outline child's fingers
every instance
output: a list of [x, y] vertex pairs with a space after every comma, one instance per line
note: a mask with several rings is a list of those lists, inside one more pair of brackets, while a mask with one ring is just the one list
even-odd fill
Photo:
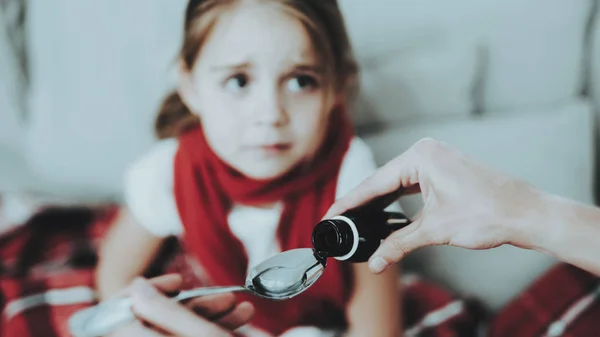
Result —
[[125, 326], [124, 326], [113, 332], [104, 337], [129, 337], [133, 336], [140, 337], [163, 337], [168, 336], [158, 331], [145, 326], [141, 322], [137, 320]]
[[248, 302], [244, 302], [240, 304], [236, 308], [225, 316], [219, 319], [216, 323], [228, 330], [234, 330], [242, 326], [251, 320], [254, 315], [255, 311], [254, 306]]
[[163, 292], [168, 293], [178, 292], [183, 282], [181, 275], [177, 274], [168, 274], [157, 277], [148, 280], [152, 285]]
[[[180, 289], [181, 285], [183, 281], [181, 276], [178, 274], [168, 274], [160, 276], [147, 280], [151, 284], [156, 288], [165, 293], [177, 293]], [[132, 291], [132, 287], [131, 285], [126, 288], [118, 292], [110, 298], [117, 298], [130, 296]]]
[[186, 306], [190, 308], [200, 315], [208, 319], [213, 320], [218, 319], [228, 314], [234, 310], [236, 306], [236, 298], [234, 294], [230, 293], [198, 297], [187, 302]]

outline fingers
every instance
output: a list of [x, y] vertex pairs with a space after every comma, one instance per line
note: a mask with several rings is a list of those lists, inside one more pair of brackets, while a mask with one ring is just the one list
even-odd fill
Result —
[[178, 292], [183, 282], [181, 275], [177, 274], [168, 274], [164, 275], [150, 279], [149, 282], [155, 287], [161, 291], [167, 293]]
[[144, 328], [137, 331], [136, 332], [136, 336], [139, 337], [167, 337], [168, 335], [163, 334], [153, 330], [145, 328]]
[[[180, 288], [183, 281], [181, 276], [178, 274], [167, 274], [150, 279], [148, 282], [158, 289], [163, 292], [168, 293], [178, 292]], [[124, 289], [123, 289], [113, 296], [117, 298], [130, 295], [132, 291], [132, 287], [131, 285]]]
[[416, 249], [433, 244], [422, 228], [421, 220], [416, 220], [412, 224], [404, 228], [393, 233], [384, 241], [376, 252], [372, 256], [369, 260], [369, 268], [374, 273], [380, 273], [386, 270], [391, 265], [398, 262], [408, 254]]
[[208, 319], [213, 320], [224, 316], [234, 310], [237, 303], [235, 297], [231, 292], [226, 294], [222, 294], [211, 296], [205, 296], [196, 298], [189, 301], [186, 306], [194, 310], [199, 315]]
[[162, 294], [144, 279], [136, 279], [133, 284], [132, 289], [133, 310], [137, 316], [146, 321], [151, 322], [152, 325], [171, 334], [181, 336], [194, 336], [198, 335], [219, 336], [230, 336], [227, 332], [215, 324], [201, 318], [181, 304], [171, 300]]
[[230, 293], [213, 296], [200, 297], [193, 300], [188, 303], [188, 306], [192, 307], [198, 314], [211, 320], [216, 320], [217, 324], [229, 330], [235, 329], [245, 324], [251, 320], [255, 312], [254, 306], [247, 301], [236, 306], [237, 303], [234, 295]]
[[158, 331], [152, 330], [144, 326], [141, 322], [136, 320], [131, 323], [126, 325], [111, 333], [104, 337], [128, 337], [132, 336], [147, 337], [162, 337], [166, 336]]
[[406, 161], [406, 153], [389, 162], [380, 168], [372, 175], [345, 196], [334, 203], [325, 215], [325, 219], [340, 214], [348, 210], [362, 205], [377, 197], [392, 193], [400, 188], [405, 183], [409, 186], [415, 185], [406, 183], [417, 180], [412, 176], [402, 176], [402, 172], [408, 172], [401, 169]]
[[233, 311], [221, 318], [217, 322], [218, 324], [228, 330], [233, 330], [238, 328], [244, 325], [250, 321], [254, 315], [255, 311], [254, 307], [251, 303], [247, 302], [243, 302], [236, 307]]
[[425, 198], [428, 192], [426, 186], [418, 186], [422, 181], [423, 170], [425, 169], [424, 161], [433, 156], [437, 149], [441, 146], [439, 142], [431, 139], [423, 139], [415, 144], [408, 150], [381, 167], [377, 171], [344, 197], [335, 202], [329, 209], [324, 218], [328, 218], [339, 214], [362, 205], [377, 197], [392, 193], [401, 189], [403, 195], [422, 192]]
[[127, 334], [124, 334], [121, 336], [126, 337], [132, 336], [147, 337], [164, 337], [168, 336], [168, 335], [156, 330], [148, 328], [138, 321], [134, 322], [136, 323], [133, 323], [135, 326], [133, 331], [131, 331]]

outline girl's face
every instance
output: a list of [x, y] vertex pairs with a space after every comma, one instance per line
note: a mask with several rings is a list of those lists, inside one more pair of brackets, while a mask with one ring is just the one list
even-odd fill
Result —
[[256, 179], [268, 179], [280, 176], [315, 153], [323, 139], [329, 114], [333, 107], [334, 99], [327, 99], [328, 89], [322, 86], [323, 67], [301, 22], [271, 5], [250, 2], [241, 5], [219, 18], [191, 71], [182, 71], [180, 93], [189, 108], [200, 116], [203, 129], [209, 144], [221, 159], [247, 176]]

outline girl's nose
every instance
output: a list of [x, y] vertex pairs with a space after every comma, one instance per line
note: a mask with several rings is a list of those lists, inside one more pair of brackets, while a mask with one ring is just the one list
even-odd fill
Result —
[[254, 110], [254, 121], [259, 124], [273, 126], [282, 126], [288, 123], [288, 115], [284, 106], [283, 101], [275, 88], [271, 88], [271, 89], [263, 91]]

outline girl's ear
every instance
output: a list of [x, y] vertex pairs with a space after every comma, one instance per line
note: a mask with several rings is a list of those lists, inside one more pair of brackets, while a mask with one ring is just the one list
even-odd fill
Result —
[[182, 101], [187, 106], [190, 111], [199, 116], [199, 112], [200, 110], [198, 102], [197, 91], [195, 90], [195, 86], [192, 73], [182, 61], [180, 61], [179, 67], [178, 78], [179, 76], [178, 86], [177, 90]]

